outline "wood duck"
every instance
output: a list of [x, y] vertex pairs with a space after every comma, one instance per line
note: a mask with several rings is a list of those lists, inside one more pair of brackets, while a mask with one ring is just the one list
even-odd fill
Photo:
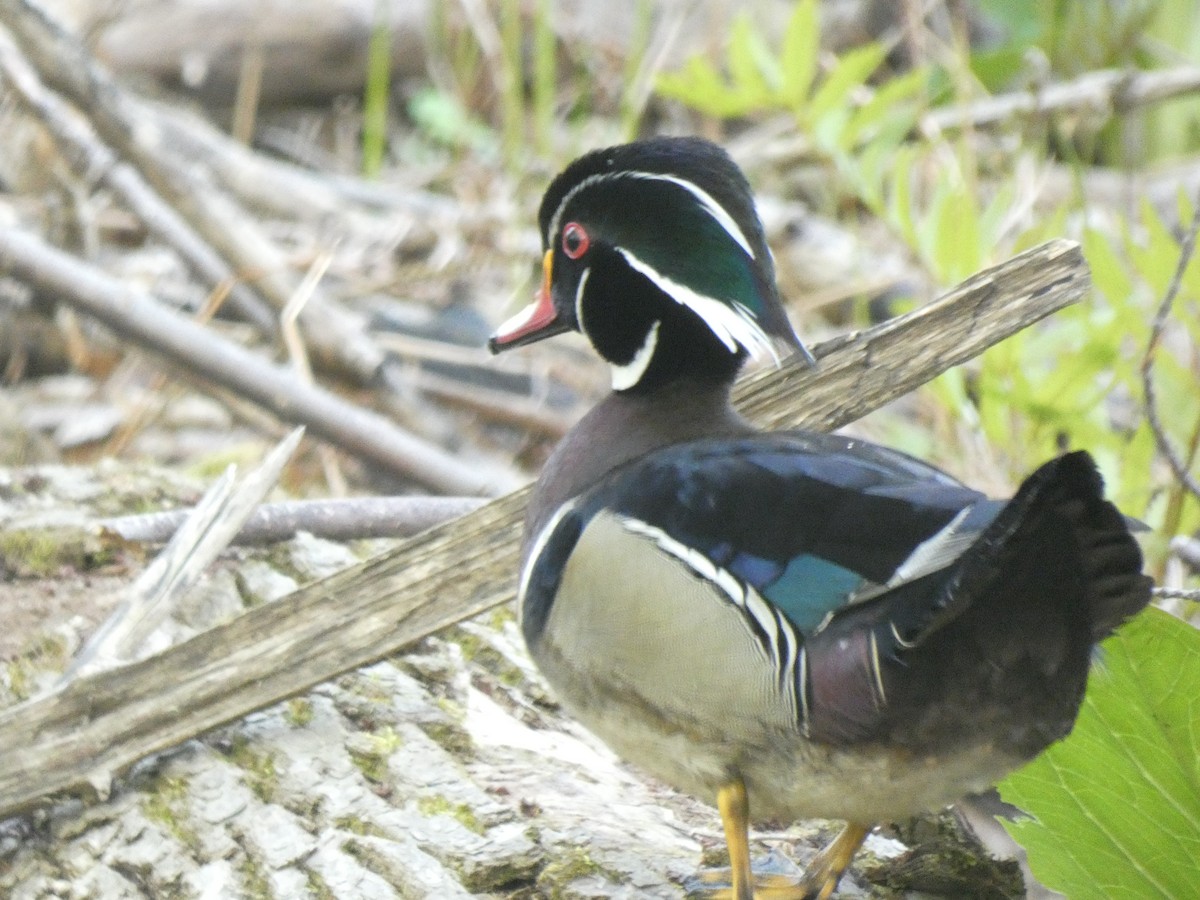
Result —
[[[941, 471], [898, 452], [848, 437], [804, 432], [758, 433], [730, 408], [730, 387], [747, 357], [759, 352], [813, 362], [790, 326], [777, 292], [772, 260], [745, 176], [721, 149], [698, 138], [661, 138], [590, 152], [570, 165], [549, 185], [538, 214], [544, 249], [542, 286], [533, 304], [501, 326], [488, 344], [494, 353], [576, 329], [611, 366], [613, 391], [565, 436], [536, 484], [527, 519], [519, 587], [520, 624], [532, 656], [568, 711], [628, 760], [682, 791], [717, 800], [732, 864], [727, 881], [708, 897], [829, 897], [872, 826], [941, 807], [992, 784], [1070, 732], [1081, 702], [1093, 646], [1150, 600], [1139, 549], [1086, 452], [1070, 452], [1041, 466], [1008, 501], [989, 500]], [[751, 870], [747, 832], [750, 811], [763, 818], [823, 817], [849, 823], [797, 882]]]

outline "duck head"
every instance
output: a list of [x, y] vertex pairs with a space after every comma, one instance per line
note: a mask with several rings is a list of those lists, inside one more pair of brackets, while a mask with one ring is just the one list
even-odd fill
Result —
[[580, 331], [611, 367], [614, 391], [643, 391], [684, 377], [731, 381], [748, 356], [768, 353], [777, 361], [795, 355], [811, 364], [812, 358], [792, 330], [778, 296], [772, 259], [746, 178], [722, 148], [698, 138], [658, 138], [594, 151], [574, 161], [551, 183], [540, 205], [539, 222], [543, 245], [543, 281], [534, 303], [503, 324], [488, 342], [493, 354], [571, 330]]

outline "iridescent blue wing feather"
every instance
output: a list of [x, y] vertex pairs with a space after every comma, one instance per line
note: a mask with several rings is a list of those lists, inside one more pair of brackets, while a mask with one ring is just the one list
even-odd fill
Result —
[[833, 612], [945, 567], [967, 547], [999, 507], [939, 471], [901, 454], [839, 436], [786, 433], [749, 439], [706, 440], [659, 451], [616, 472], [583, 499], [580, 514], [603, 508], [653, 529], [678, 546], [703, 555], [715, 568], [748, 586], [775, 605], [804, 636], [813, 633]]

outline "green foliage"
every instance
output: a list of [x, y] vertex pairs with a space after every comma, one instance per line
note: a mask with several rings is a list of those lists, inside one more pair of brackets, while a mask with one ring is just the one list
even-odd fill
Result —
[[1192, 898], [1197, 894], [1196, 860], [1200, 857], [1200, 632], [1159, 610], [1149, 610], [1129, 623], [1103, 645], [1103, 656], [1093, 672], [1084, 705], [1072, 735], [1000, 785], [1002, 796], [1032, 816], [1006, 825], [1026, 850], [1033, 873], [1046, 885], [1069, 896]]
[[[1022, 247], [1063, 233], [1074, 208], [1067, 204], [1030, 226], [1018, 216], [1022, 200], [1016, 157], [983, 172], [967, 139], [921, 138], [916, 125], [928, 108], [933, 78], [926, 68], [888, 77], [881, 71], [885, 50], [875, 42], [849, 51], [820, 70], [816, 2], [800, 2], [775, 52], [743, 16], [731, 31], [726, 59], [720, 68], [699, 56], [659, 81], [660, 91], [712, 116], [729, 117], [788, 110], [836, 174], [845, 196], [888, 225], [937, 283], [950, 285]], [[1178, 256], [1178, 242], [1164, 222], [1146, 205], [1135, 221], [1107, 233], [1087, 230], [1083, 246], [1095, 274], [1098, 296], [989, 350], [969, 368], [948, 373], [923, 390], [936, 404], [982, 431], [1013, 484], [1064, 446], [1085, 446], [1096, 456], [1119, 505], [1172, 535], [1200, 526], [1200, 506], [1175, 482], [1154, 477], [1156, 448], [1153, 435], [1138, 408], [1142, 393], [1139, 364], [1148, 342], [1153, 303], [1166, 288]], [[1011, 41], [1024, 52], [1035, 41], [1053, 34], [1057, 53], [1065, 54], [1082, 29], [1097, 27], [1098, 16], [1118, 31], [1135, 30], [1151, 18], [1147, 10], [1072, 11], [1071, 5], [1020, 3], [991, 10], [1010, 26]], [[1162, 352], [1156, 360], [1155, 383], [1170, 415], [1170, 439], [1185, 452], [1195, 452], [1200, 419], [1195, 366], [1176, 353]], [[1194, 304], [1200, 296], [1200, 268], [1193, 266], [1179, 304]], [[1165, 552], [1165, 540], [1149, 547], [1157, 563]], [[944, 457], [961, 452], [950, 446]]]
[[837, 156], [862, 148], [869, 142], [876, 153], [897, 147], [914, 125], [927, 77], [921, 69], [893, 79], [880, 91], [869, 90], [866, 82], [879, 71], [887, 51], [879, 43], [870, 43], [839, 56], [825, 73], [819, 71], [819, 30], [816, 0], [799, 2], [781, 39], [778, 52], [773, 52], [746, 14], [738, 16], [731, 27], [724, 72], [703, 56], [692, 57], [680, 72], [661, 74], [657, 84], [658, 91], [712, 117], [726, 119], [774, 110], [792, 112], [800, 127], [821, 151]]
[[388, 109], [390, 101], [391, 54], [391, 26], [388, 3], [384, 0], [377, 0], [368, 50], [368, 69], [364, 92], [363, 111], [362, 170], [365, 177], [376, 177], [381, 169], [387, 143]]
[[485, 156], [494, 155], [498, 146], [494, 132], [484, 123], [474, 117], [455, 95], [428, 86], [415, 92], [408, 105], [408, 114], [428, 137], [437, 143], [455, 149], [471, 149]]
[[664, 74], [659, 80], [659, 91], [713, 117], [731, 118], [769, 111], [787, 111], [795, 116], [799, 130], [810, 138], [814, 149], [834, 166], [846, 194], [886, 223], [910, 246], [938, 281], [949, 284], [961, 280], [991, 260], [987, 254], [998, 246], [1006, 212], [1012, 205], [1012, 191], [1002, 190], [987, 201], [981, 201], [973, 171], [944, 143], [915, 142], [911, 139], [931, 89], [930, 70], [922, 67], [887, 78], [881, 70], [888, 50], [874, 41], [835, 57], [825, 72], [820, 72], [817, 9], [815, 0], [798, 3], [775, 54], [744, 15], [732, 27], [723, 72], [702, 56], [691, 58], [680, 72]]
[[[995, 91], [1027, 88], [1031, 56], [1042, 58], [1051, 78], [1072, 78], [1097, 69], [1151, 70], [1200, 57], [1200, 7], [1192, 0], [1050, 0], [980, 0], [981, 13], [1008, 33], [1002, 44], [971, 55], [971, 69], [986, 89]], [[1088, 161], [1109, 164], [1143, 164], [1175, 156], [1196, 147], [1200, 132], [1200, 98], [1185, 97], [1100, 119], [1093, 116], [1067, 125], [1060, 122], [1059, 150]]]

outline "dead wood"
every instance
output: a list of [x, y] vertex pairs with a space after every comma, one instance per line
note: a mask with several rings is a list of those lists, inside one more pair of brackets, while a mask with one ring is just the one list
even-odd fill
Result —
[[[511, 599], [518, 565], [518, 538], [526, 494], [522, 490], [410, 539], [391, 552], [310, 585], [144, 661], [73, 682], [49, 695], [0, 713], [0, 817], [21, 813], [52, 793], [108, 792], [113, 777], [138, 760], [299, 692], [343, 672], [396, 653], [423, 636]], [[1086, 267], [1077, 244], [1054, 240], [975, 277], [930, 305], [881, 326], [814, 347], [820, 365], [814, 369], [788, 368], [761, 374], [743, 383], [736, 395], [743, 412], [762, 425], [831, 429], [877, 407], [1081, 297], [1090, 286]]]
[[[406, 537], [465, 514], [481, 506], [486, 501], [473, 497], [401, 496], [397, 497], [362, 497], [293, 501], [265, 504], [255, 509], [231, 543], [235, 545], [263, 544], [287, 540], [302, 531], [327, 540], [344, 541], [372, 538]], [[188, 515], [188, 510], [169, 511], [125, 516], [102, 520], [98, 524], [126, 541], [160, 543], [169, 540]]]
[[[120, 157], [135, 166], [144, 178], [225, 261], [229, 269], [277, 309], [283, 309], [295, 292], [299, 281], [283, 253], [244, 210], [212, 181], [201, 159], [189, 157], [168, 144], [169, 133], [152, 106], [121, 87], [90, 55], [84, 47], [34, 0], [0, 0], [0, 17], [43, 82], [66, 97], [86, 115], [98, 134]], [[376, 383], [385, 367], [385, 353], [357, 326], [317, 290], [302, 314], [305, 336], [314, 358], [322, 367], [346, 372], [364, 384]]]
[[232, 465], [206, 492], [200, 503], [195, 506], [170, 541], [130, 587], [118, 608], [90, 637], [73, 659], [63, 678], [63, 682], [131, 662], [146, 654], [144, 647], [152, 632], [167, 618], [177, 601], [229, 544], [255, 508], [276, 484], [303, 437], [303, 428], [296, 428], [269, 453], [261, 464], [241, 478], [237, 478], [236, 467]]
[[936, 134], [949, 129], [991, 126], [1026, 116], [1042, 116], [1063, 111], [1090, 112], [1099, 120], [1112, 114], [1175, 97], [1200, 91], [1200, 67], [1180, 66], [1175, 68], [1156, 71], [1118, 70], [1113, 69], [1088, 72], [1072, 80], [1040, 86], [1030, 90], [1007, 93], [965, 104], [950, 106], [927, 113], [920, 121], [919, 127], [924, 134]]
[[245, 285], [238, 283], [231, 268], [219, 255], [145, 180], [137, 170], [122, 160], [95, 132], [81, 113], [44, 85], [7, 32], [0, 28], [0, 73], [26, 107], [51, 134], [62, 156], [77, 177], [86, 184], [103, 184], [108, 186], [157, 238], [173, 248], [201, 281], [211, 285], [229, 284], [228, 304], [245, 319], [251, 322], [266, 336], [273, 336], [276, 330], [275, 316], [268, 305]]
[[519, 483], [513, 472], [496, 466], [465, 462], [437, 446], [408, 433], [379, 414], [347, 402], [324, 388], [306, 384], [291, 370], [268, 363], [253, 352], [155, 301], [152, 297], [129, 288], [112, 277], [18, 229], [0, 228], [0, 270], [56, 297], [95, 318], [113, 330], [181, 368], [186, 375], [227, 388], [265, 408], [283, 420], [308, 426], [313, 432], [348, 451], [439, 492], [464, 495], [497, 495]]

